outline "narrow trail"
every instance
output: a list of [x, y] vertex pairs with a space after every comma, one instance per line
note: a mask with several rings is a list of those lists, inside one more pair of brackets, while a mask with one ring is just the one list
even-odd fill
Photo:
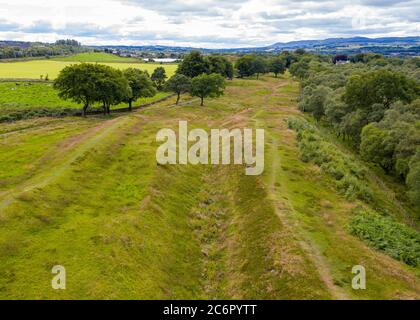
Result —
[[35, 175], [31, 178], [16, 186], [12, 189], [0, 193], [0, 210], [5, 208], [12, 203], [15, 198], [24, 193], [35, 189], [44, 187], [57, 177], [64, 173], [76, 159], [95, 146], [98, 142], [107, 137], [110, 133], [124, 125], [132, 118], [128, 117], [123, 117], [110, 120], [100, 124], [96, 127], [89, 129], [89, 132], [79, 141], [73, 146], [74, 148], [69, 152], [68, 148], [65, 154], [61, 160], [64, 160], [62, 162], [56, 165], [52, 166], [53, 170], [43, 170]]
[[[304, 232], [297, 221], [289, 214], [297, 212], [290, 201], [281, 201], [277, 196], [279, 192], [277, 176], [281, 159], [279, 157], [277, 152], [279, 145], [278, 139], [271, 137], [271, 152], [272, 158], [270, 180], [270, 188], [275, 210], [276, 213], [285, 225], [292, 228], [295, 233], [300, 239], [299, 243], [301, 247], [307, 255], [307, 256], [316, 267], [320, 277], [334, 299], [343, 300], [348, 300], [349, 298], [342, 289], [335, 285], [330, 269], [319, 249]], [[284, 210], [285, 205], [288, 209]]]
[[[286, 227], [298, 236], [299, 240], [299, 245], [316, 268], [321, 279], [333, 298], [339, 300], [349, 300], [349, 298], [343, 290], [335, 285], [330, 268], [324, 257], [316, 245], [305, 233], [297, 220], [292, 215], [297, 212], [291, 201], [283, 200], [279, 199], [279, 194], [283, 193], [283, 195], [288, 192], [284, 188], [284, 183], [278, 180], [277, 178], [280, 167], [281, 160], [278, 153], [279, 145], [279, 140], [266, 129], [266, 137], [271, 141], [270, 145], [271, 163], [270, 162], [271, 170], [269, 178], [269, 187], [271, 199], [274, 204], [274, 209], [277, 215]], [[282, 131], [286, 130], [284, 122], [285, 118], [280, 115], [273, 127]], [[274, 92], [278, 91], [284, 84], [274, 87]], [[277, 95], [274, 93], [265, 98], [268, 99], [272, 96]], [[281, 192], [279, 186], [283, 186]], [[254, 119], [257, 122], [262, 120]], [[270, 123], [272, 126], [274, 123]]]

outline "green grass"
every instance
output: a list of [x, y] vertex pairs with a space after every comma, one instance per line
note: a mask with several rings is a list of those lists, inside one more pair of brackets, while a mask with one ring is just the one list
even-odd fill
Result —
[[[286, 76], [279, 79], [265, 77], [261, 80], [235, 80], [229, 84], [225, 95], [217, 99], [206, 99], [204, 108], [199, 106], [199, 102], [183, 96], [184, 106], [173, 107], [173, 99], [134, 113], [110, 117], [101, 117], [27, 120], [0, 125], [0, 189], [0, 298], [45, 299], [180, 299], [204, 298], [243, 299], [328, 299], [341, 297], [371, 299], [420, 298], [419, 270], [381, 253], [350, 233], [348, 229], [354, 207], [360, 204], [358, 200], [348, 200], [336, 191], [331, 177], [312, 164], [301, 162], [295, 133], [287, 128], [287, 118], [300, 116], [295, 102], [299, 85]], [[190, 128], [264, 128], [266, 132], [265, 172], [260, 177], [244, 176], [244, 166], [209, 166], [157, 165], [155, 157], [157, 132], [164, 127], [177, 130], [178, 120], [188, 120]], [[67, 289], [56, 291], [51, 288], [51, 267], [58, 264], [65, 266], [67, 273]], [[351, 289], [352, 267], [357, 264], [363, 264], [367, 271], [367, 289], [356, 291]], [[386, 203], [392, 213], [396, 207]]]
[[[43, 60], [31, 60], [33, 61], [15, 62], [10, 62], [0, 63], [0, 78], [9, 79], [40, 79], [41, 74], [44, 78], [47, 74], [50, 80], [55, 79], [63, 68], [78, 62], [76, 61], [65, 61]], [[108, 62], [96, 61], [98, 62], [122, 70], [131, 67], [147, 71], [151, 74], [156, 68], [161, 66], [165, 68], [168, 77], [172, 76], [175, 72], [177, 68], [177, 64], [168, 64], [146, 63], [124, 62]], [[96, 62], [95, 60], [90, 62]]]
[[[80, 111], [82, 106], [69, 100], [64, 100], [58, 97], [57, 91], [53, 87], [51, 83], [0, 82], [0, 121], [12, 120], [40, 116], [74, 114], [75, 111]], [[170, 93], [159, 92], [153, 97], [141, 98], [134, 102], [132, 106], [137, 106], [149, 103], [165, 97]], [[112, 107], [112, 109], [125, 108], [129, 106], [125, 103], [121, 103]], [[99, 104], [93, 106], [93, 108], [100, 108]]]
[[122, 57], [112, 54], [100, 52], [89, 52], [85, 53], [81, 53], [74, 55], [63, 57], [55, 57], [51, 59], [57, 61], [81, 62], [117, 62], [128, 63], [132, 62], [133, 63], [140, 62], [140, 60], [135, 58], [130, 58]]

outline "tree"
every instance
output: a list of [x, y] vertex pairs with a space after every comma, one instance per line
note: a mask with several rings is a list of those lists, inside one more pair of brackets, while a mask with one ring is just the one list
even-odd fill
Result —
[[344, 97], [344, 101], [354, 110], [360, 108], [369, 109], [374, 103], [383, 104], [387, 110], [392, 103], [398, 100], [406, 102], [411, 102], [418, 93], [418, 89], [415, 82], [405, 77], [404, 75], [381, 69], [381, 70], [372, 71], [361, 75], [355, 75], [350, 77], [346, 86], [346, 91]]
[[89, 106], [97, 100], [96, 84], [101, 76], [99, 65], [93, 64], [84, 63], [80, 64], [75, 64], [64, 68], [54, 82], [54, 88], [58, 90], [59, 97], [65, 100], [70, 99], [77, 103], [82, 103], [83, 105], [82, 113], [84, 117]]
[[339, 126], [339, 133], [346, 137], [352, 137], [358, 143], [360, 139], [360, 134], [364, 126], [368, 124], [366, 111], [360, 109], [353, 112], [348, 113], [343, 117], [341, 122]]
[[200, 75], [204, 73], [209, 73], [210, 68], [210, 64], [207, 58], [202, 55], [199, 51], [192, 51], [187, 55], [185, 56], [183, 60], [178, 67], [177, 72], [178, 74], [182, 74], [190, 78], [193, 78]]
[[177, 105], [178, 105], [180, 98], [181, 93], [187, 92], [189, 90], [191, 81], [189, 78], [184, 75], [180, 74], [176, 74], [170, 78], [166, 83], [165, 86], [165, 90], [173, 92], [177, 94], [176, 106]]
[[238, 71], [239, 76], [242, 78], [251, 76], [255, 74], [255, 67], [254, 63], [255, 57], [252, 55], [244, 55], [238, 59], [235, 66]]
[[225, 59], [225, 77], [229, 79], [230, 80], [232, 80], [234, 76], [234, 67], [232, 63], [229, 60]]
[[291, 74], [301, 80], [303, 80], [309, 76], [310, 72], [309, 68], [309, 64], [310, 60], [304, 58], [296, 62], [292, 63], [289, 69]]
[[298, 55], [302, 55], [306, 54], [306, 51], [304, 49], [301, 48], [297, 49], [293, 52]]
[[201, 106], [205, 105], [204, 104], [204, 98], [209, 97], [217, 97], [221, 96], [224, 92], [225, 84], [225, 79], [221, 75], [217, 74], [213, 74], [207, 75], [208, 74], [203, 74], [192, 79], [191, 84], [190, 92], [192, 96], [198, 96], [201, 100]]
[[259, 75], [262, 74], [266, 73], [267, 69], [267, 65], [266, 61], [263, 57], [259, 56], [258, 56], [254, 58], [253, 63], [253, 68], [254, 72], [257, 74], [257, 79], [259, 79]]
[[111, 105], [118, 104], [121, 102], [126, 101], [132, 94], [130, 86], [128, 80], [124, 76], [122, 71], [103, 65], [98, 65], [101, 76], [97, 80], [95, 84], [96, 96], [96, 101], [103, 103], [104, 113], [110, 113], [110, 109]]
[[342, 93], [343, 89], [341, 88], [336, 90], [331, 94], [326, 97], [324, 105], [325, 113], [327, 120], [333, 124], [336, 129], [337, 129], [344, 116], [350, 112], [348, 107], [342, 100]]
[[324, 107], [327, 97], [332, 94], [332, 90], [329, 88], [321, 85], [314, 88], [310, 87], [305, 88], [304, 92], [304, 96], [299, 106], [300, 106], [301, 110], [309, 112], [313, 114], [318, 122], [321, 118], [321, 117], [325, 115], [325, 107]]
[[362, 156], [365, 160], [370, 161], [379, 165], [387, 174], [391, 171], [394, 165], [393, 157], [396, 144], [395, 145], [395, 141], [392, 140], [387, 131], [379, 128], [376, 123], [371, 123], [364, 127], [362, 131], [361, 136], [360, 152]]
[[420, 149], [419, 147], [416, 154], [411, 160], [409, 166], [410, 170], [407, 176], [406, 182], [409, 192], [408, 190], [408, 195], [410, 199], [415, 205], [420, 206]]
[[274, 73], [276, 78], [278, 77], [278, 74], [283, 74], [286, 70], [286, 65], [285, 60], [279, 57], [274, 57], [270, 62], [269, 70]]
[[129, 108], [131, 112], [132, 109], [132, 103], [138, 99], [148, 97], [152, 97], [156, 94], [156, 90], [153, 83], [148, 74], [138, 69], [132, 68], [128, 68], [123, 71], [125, 77], [128, 81], [129, 85], [131, 89], [131, 94], [127, 97], [127, 101], [129, 104]]
[[69, 66], [62, 70], [54, 83], [54, 88], [59, 91], [59, 96], [65, 100], [70, 99], [77, 103], [83, 103], [83, 109], [82, 113], [84, 117], [88, 108], [95, 102], [103, 102], [104, 113], [110, 112], [110, 106], [121, 102], [127, 99], [130, 94], [131, 90], [128, 82], [121, 71], [115, 69], [108, 66], [97, 64], [82, 63]]
[[210, 65], [209, 69], [209, 73], [217, 73], [221, 75], [226, 78], [231, 79], [233, 78], [233, 73], [234, 71], [232, 63], [225, 57], [218, 55], [212, 55], [208, 57], [208, 60]]
[[152, 74], [151, 79], [155, 84], [158, 90], [161, 90], [165, 82], [166, 77], [167, 79], [165, 68], [161, 67], [157, 67]]

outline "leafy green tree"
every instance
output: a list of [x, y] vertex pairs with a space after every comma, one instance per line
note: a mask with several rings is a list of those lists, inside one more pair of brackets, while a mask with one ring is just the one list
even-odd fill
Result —
[[350, 77], [346, 86], [346, 91], [344, 97], [344, 101], [354, 110], [361, 108], [364, 109], [368, 109], [376, 103], [384, 105], [387, 110], [392, 103], [398, 100], [406, 102], [411, 102], [418, 93], [418, 88], [415, 82], [405, 77], [404, 75], [382, 69], [380, 70], [373, 71], [360, 75], [355, 75]]
[[238, 59], [235, 65], [235, 66], [238, 71], [239, 77], [243, 78], [244, 77], [249, 77], [255, 74], [256, 73], [254, 61], [255, 60], [255, 56], [251, 55], [244, 55]]
[[69, 66], [62, 70], [54, 83], [54, 88], [59, 91], [59, 96], [64, 99], [70, 99], [77, 103], [83, 103], [83, 109], [82, 113], [85, 117], [88, 107], [97, 102], [103, 103], [104, 113], [109, 113], [111, 105], [119, 103], [126, 100], [131, 93], [131, 89], [127, 80], [124, 76], [122, 72], [111, 67], [99, 64], [82, 63]]
[[160, 90], [162, 89], [164, 84], [167, 77], [165, 68], [161, 67], [157, 67], [154, 71], [151, 76], [151, 79], [155, 84], [158, 90]]
[[300, 80], [304, 80], [305, 78], [309, 77], [310, 73], [310, 69], [309, 64], [310, 60], [306, 59], [302, 59], [298, 61], [293, 63], [292, 63], [289, 69], [290, 73], [294, 76], [300, 79]]
[[100, 69], [101, 76], [97, 80], [95, 84], [96, 98], [97, 101], [102, 102], [104, 110], [104, 113], [110, 113], [110, 108], [111, 106], [127, 100], [129, 96], [133, 95], [128, 80], [124, 76], [123, 72], [119, 70], [103, 65], [98, 65]]
[[300, 105], [301, 110], [307, 111], [312, 113], [318, 122], [325, 114], [325, 102], [328, 96], [332, 94], [332, 90], [330, 88], [323, 86], [318, 86], [314, 88], [308, 86], [304, 93], [304, 98]]
[[225, 77], [230, 80], [232, 80], [234, 76], [234, 67], [232, 63], [227, 59], [225, 59]]
[[204, 73], [210, 73], [210, 64], [207, 58], [202, 55], [199, 51], [192, 51], [187, 55], [186, 55], [178, 67], [177, 72], [178, 74], [182, 74], [190, 78], [193, 78], [200, 75]]
[[420, 206], [420, 148], [418, 148], [416, 154], [411, 160], [409, 166], [409, 172], [407, 176], [406, 182], [409, 192], [408, 190], [408, 195], [411, 200], [415, 205]]
[[345, 137], [352, 137], [357, 144], [360, 140], [360, 134], [364, 126], [368, 124], [366, 111], [360, 109], [349, 113], [345, 115], [339, 125], [339, 134]]
[[204, 104], [204, 98], [209, 97], [217, 97], [221, 96], [224, 92], [225, 86], [225, 79], [221, 75], [217, 74], [213, 74], [207, 75], [208, 74], [203, 74], [192, 79], [191, 83], [190, 92], [192, 96], [198, 96], [201, 100], [201, 106], [205, 105]]
[[325, 113], [327, 120], [332, 123], [337, 131], [338, 127], [344, 116], [350, 112], [349, 108], [342, 99], [342, 88], [336, 90], [331, 94], [326, 97], [324, 105]]
[[269, 70], [274, 73], [276, 78], [278, 77], [278, 74], [283, 74], [286, 70], [286, 64], [284, 59], [280, 57], [274, 57], [270, 62]]
[[267, 64], [266, 60], [262, 57], [260, 56], [256, 56], [253, 62], [254, 66], [254, 71], [256, 74], [257, 75], [257, 79], [259, 79], [259, 75], [267, 72]]
[[298, 49], [297, 49], [293, 52], [297, 55], [302, 55], [306, 54], [306, 51], [304, 49], [300, 48]]
[[233, 73], [234, 71], [232, 63], [225, 57], [218, 55], [212, 55], [208, 57], [208, 60], [210, 65], [209, 69], [209, 73], [217, 73], [221, 75], [226, 78], [231, 79], [233, 78]]
[[166, 83], [165, 86], [165, 90], [173, 92], [178, 95], [177, 96], [176, 105], [178, 105], [180, 99], [180, 95], [183, 93], [188, 91], [190, 87], [191, 81], [189, 78], [182, 74], [176, 74], [170, 78]]
[[130, 93], [127, 98], [127, 103], [128, 101], [130, 112], [132, 109], [132, 103], [138, 99], [148, 97], [152, 97], [156, 94], [156, 90], [154, 85], [148, 74], [138, 69], [134, 68], [128, 68], [123, 71], [123, 73], [128, 82], [131, 89]]
[[83, 104], [82, 113], [85, 117], [88, 107], [98, 100], [97, 87], [97, 83], [103, 76], [100, 65], [94, 64], [83, 63], [81, 64], [75, 64], [64, 68], [54, 82], [54, 88], [58, 90], [60, 98], [67, 100], [69, 99], [77, 103]]
[[388, 132], [378, 127], [376, 123], [371, 123], [364, 127], [362, 131], [361, 137], [360, 150], [361, 155], [365, 160], [370, 161], [377, 164], [387, 173], [391, 171], [394, 165], [393, 157], [395, 148], [395, 141], [390, 137]]

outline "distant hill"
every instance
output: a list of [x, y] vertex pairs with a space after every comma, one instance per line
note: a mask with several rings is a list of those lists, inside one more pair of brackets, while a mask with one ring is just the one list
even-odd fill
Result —
[[349, 54], [363, 52], [371, 52], [380, 53], [386, 55], [408, 55], [415, 56], [420, 55], [420, 37], [386, 37], [373, 39], [365, 37], [353, 37], [351, 38], [332, 38], [321, 40], [304, 40], [281, 43], [276, 43], [272, 45], [261, 47], [233, 48], [214, 49], [202, 48], [171, 46], [150, 45], [142, 46], [100, 46], [100, 48], [110, 48], [124, 50], [162, 51], [183, 52], [187, 52], [195, 49], [205, 52], [237, 52], [241, 53], [252, 52], [279, 52], [285, 50], [293, 50], [301, 48], [314, 52], [329, 54], [344, 53]]
[[390, 37], [378, 38], [355, 37], [351, 38], [333, 38], [322, 40], [306, 40], [283, 43], [277, 43], [267, 47], [257, 48], [258, 51], [278, 51], [301, 48], [321, 53], [344, 53], [373, 52], [389, 55], [396, 54], [415, 55], [419, 55], [420, 51], [420, 37]]
[[[123, 46], [104, 45], [100, 46], [91, 46], [91, 48], [108, 49], [127, 51], [175, 52], [180, 53], [184, 53], [193, 50], [199, 50], [203, 52], [236, 53], [259, 52], [280, 52], [284, 50], [293, 50], [302, 48], [308, 51], [326, 54], [335, 54], [339, 53], [352, 54], [363, 52], [370, 52], [379, 53], [390, 56], [395, 55], [399, 55], [420, 56], [420, 37], [414, 36], [409, 37], [392, 37], [372, 38], [362, 37], [340, 38], [332, 38], [321, 40], [305, 40], [286, 42], [279, 42], [271, 45], [260, 47], [230, 48], [214, 49], [195, 47], [167, 46], [157, 45]], [[35, 43], [16, 41], [0, 41], [0, 48], [8, 46], [27, 48], [34, 45], [42, 46], [42, 43]]]

